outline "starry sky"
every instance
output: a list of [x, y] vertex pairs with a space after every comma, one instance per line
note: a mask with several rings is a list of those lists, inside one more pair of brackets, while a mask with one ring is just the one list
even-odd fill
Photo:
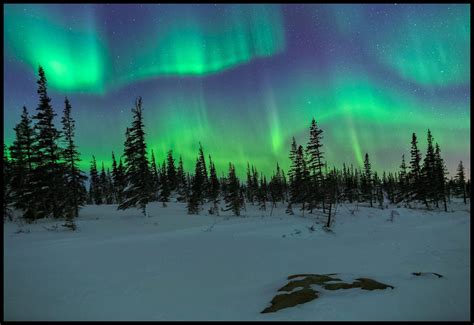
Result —
[[426, 150], [426, 134], [428, 127], [439, 144], [451, 177], [461, 159], [469, 172], [470, 155], [470, 4], [422, 5], [395, 4], [373, 5], [334, 4], [274, 5], [153, 4], [133, 5], [83, 4], [6, 4], [4, 8], [4, 135], [6, 144], [13, 142], [14, 130], [24, 104], [33, 114], [38, 103], [36, 84], [38, 64], [44, 67], [58, 127], [66, 95], [70, 99], [77, 128], [76, 139], [82, 158], [81, 166], [87, 173], [92, 155], [110, 167], [112, 149], [118, 155], [122, 154], [126, 127], [130, 126], [135, 98], [142, 95], [148, 148], [154, 150], [158, 163], [164, 160], [167, 150], [172, 149], [176, 158], [182, 155], [185, 169], [192, 173], [200, 141], [206, 154], [211, 154], [219, 174], [227, 172], [229, 160], [235, 163], [237, 174], [243, 177], [248, 161], [270, 177], [278, 161], [286, 171], [290, 163], [288, 156], [292, 135], [299, 144], [306, 145], [312, 116], [324, 131], [324, 152], [329, 165], [341, 167], [343, 162], [362, 167], [364, 154], [368, 151], [374, 170], [398, 171], [402, 154], [409, 158], [411, 134], [416, 132], [423, 155]]

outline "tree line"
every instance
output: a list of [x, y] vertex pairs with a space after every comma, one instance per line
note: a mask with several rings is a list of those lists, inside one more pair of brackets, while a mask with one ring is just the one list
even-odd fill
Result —
[[[442, 206], [447, 212], [447, 204], [453, 196], [462, 197], [465, 203], [470, 194], [470, 180], [466, 181], [463, 165], [460, 161], [455, 178], [449, 178], [439, 145], [435, 143], [431, 131], [427, 130], [427, 150], [423, 159], [419, 148], [416, 133], [412, 134], [410, 157], [408, 164], [403, 154], [399, 171], [379, 174], [372, 169], [368, 153], [366, 153], [363, 168], [343, 165], [342, 169], [328, 166], [324, 156], [322, 130], [313, 118], [309, 130], [309, 139], [305, 148], [292, 139], [289, 157], [291, 165], [287, 176], [278, 164], [269, 180], [252, 165], [247, 164], [246, 182], [241, 182], [236, 175], [235, 166], [230, 162], [227, 175], [218, 176], [211, 156], [206, 157], [200, 142], [193, 174], [185, 172], [181, 156], [177, 165], [171, 149], [161, 164], [157, 163], [153, 150], [148, 154], [141, 96], [137, 98], [132, 109], [132, 122], [126, 130], [123, 153], [117, 157], [112, 151], [112, 171], [101, 164], [99, 172], [96, 159], [92, 156], [89, 175], [89, 189], [84, 185], [88, 177], [79, 168], [80, 154], [74, 141], [75, 123], [71, 113], [72, 105], [65, 97], [61, 131], [55, 127], [52, 119], [56, 116], [47, 93], [47, 82], [44, 70], [39, 66], [38, 90], [39, 100], [35, 115], [31, 117], [24, 106], [19, 123], [14, 127], [15, 139], [9, 147], [4, 144], [4, 216], [10, 216], [13, 208], [21, 211], [24, 218], [29, 222], [45, 217], [64, 218], [68, 227], [74, 228], [73, 218], [78, 217], [80, 208], [87, 204], [117, 204], [120, 210], [136, 207], [146, 216], [148, 203], [158, 201], [165, 206], [174, 197], [177, 201], [186, 203], [188, 214], [199, 214], [205, 203], [210, 203], [209, 213], [218, 215], [220, 211], [231, 211], [238, 216], [247, 204], [258, 205], [261, 210], [271, 209], [270, 215], [279, 202], [285, 205], [287, 214], [293, 214], [296, 208], [305, 213], [320, 210], [328, 215], [328, 227], [336, 204], [344, 202], [365, 202], [369, 205], [383, 208], [386, 203], [410, 205], [419, 201], [429, 209]], [[225, 203], [225, 208], [219, 209], [221, 200]]]

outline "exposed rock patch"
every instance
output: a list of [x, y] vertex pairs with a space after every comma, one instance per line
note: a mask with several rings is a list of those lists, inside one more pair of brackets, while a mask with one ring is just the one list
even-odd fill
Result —
[[[311, 288], [311, 285], [317, 285], [327, 290], [331, 290], [331, 291], [343, 289], [359, 288], [363, 290], [383, 290], [387, 288], [395, 289], [394, 287], [368, 278], [357, 278], [354, 282], [350, 283], [341, 282], [343, 280], [331, 276], [336, 274], [298, 274], [288, 276], [287, 279], [290, 280], [297, 278], [302, 278], [288, 282], [285, 286], [281, 287], [278, 291], [282, 291], [291, 292], [288, 294], [280, 294], [275, 296], [271, 302], [271, 306], [264, 309], [261, 313], [275, 312], [281, 309], [291, 307], [311, 301], [319, 297], [319, 292]], [[293, 290], [300, 287], [300, 290]]]
[[439, 278], [443, 277], [443, 275], [437, 273], [431, 272], [413, 272], [412, 274], [416, 276], [429, 275], [429, 274], [437, 276]]

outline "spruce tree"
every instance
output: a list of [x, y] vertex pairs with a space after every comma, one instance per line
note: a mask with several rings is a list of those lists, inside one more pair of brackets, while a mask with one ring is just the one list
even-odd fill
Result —
[[191, 191], [187, 206], [188, 210], [188, 214], [199, 214], [200, 207], [203, 194], [202, 194], [204, 183], [204, 178], [202, 164], [201, 166], [202, 161], [199, 157], [196, 161], [194, 178], [192, 178], [191, 185]]
[[65, 175], [67, 208], [68, 210], [67, 215], [71, 217], [78, 217], [80, 207], [82, 207], [85, 203], [87, 193], [84, 192], [84, 183], [87, 178], [79, 168], [78, 164], [80, 161], [80, 155], [74, 142], [75, 122], [71, 115], [71, 106], [69, 101], [66, 97], [65, 102], [65, 106], [62, 119], [63, 130], [62, 134], [65, 147], [62, 154], [65, 162]]
[[113, 204], [114, 202], [114, 192], [113, 179], [109, 168], [107, 168], [106, 177], [106, 196], [105, 201], [106, 199], [106, 204]]
[[446, 195], [447, 197], [446, 188], [447, 170], [444, 161], [441, 156], [440, 149], [437, 142], [435, 146], [434, 159], [434, 169], [433, 182], [434, 188], [433, 190], [436, 196], [435, 195], [436, 202], [441, 199], [443, 201], [444, 207], [445, 212], [447, 212], [447, 208]]
[[168, 181], [167, 172], [167, 168], [166, 163], [164, 160], [160, 170], [159, 176], [160, 180], [160, 192], [159, 196], [162, 203], [163, 207], [167, 207], [166, 203], [169, 202], [169, 198], [171, 194], [170, 186], [170, 182]]
[[107, 204], [107, 190], [108, 192], [107, 186], [108, 188], [107, 179], [107, 175], [106, 175], [104, 163], [102, 161], [101, 171], [99, 175], [99, 182], [100, 192], [102, 203]]
[[10, 147], [10, 180], [9, 185], [10, 197], [15, 208], [22, 210], [24, 217], [31, 222], [36, 216], [36, 212], [37, 200], [34, 196], [34, 164], [33, 143], [34, 139], [33, 128], [25, 106], [23, 109], [20, 122], [14, 127], [15, 135], [15, 139], [13, 143]]
[[173, 157], [172, 154], [172, 150], [168, 150], [167, 161], [167, 176], [168, 184], [170, 192], [172, 192], [176, 190], [177, 186], [177, 175]]
[[415, 133], [413, 133], [412, 136], [411, 149], [410, 154], [411, 152], [410, 168], [409, 179], [409, 183], [411, 195], [411, 198], [423, 200], [421, 170], [420, 164], [421, 160], [421, 154], [417, 146], [417, 138]]
[[36, 122], [34, 128], [34, 138], [33, 147], [35, 168], [32, 183], [34, 191], [33, 196], [38, 199], [36, 211], [38, 217], [45, 217], [51, 215], [55, 218], [61, 217], [65, 209], [65, 202], [61, 200], [60, 196], [65, 192], [65, 187], [63, 181], [63, 176], [64, 169], [60, 162], [61, 156], [61, 150], [58, 145], [60, 137], [60, 133], [56, 128], [53, 122], [54, 117], [56, 116], [50, 103], [51, 101], [47, 93], [47, 80], [43, 69], [39, 66], [39, 73], [38, 86], [39, 104], [37, 108], [37, 113], [33, 118]]
[[290, 168], [288, 172], [289, 180], [289, 193], [288, 206], [286, 210], [286, 213], [293, 215], [294, 213], [292, 208], [293, 204], [297, 203], [298, 189], [298, 185], [296, 179], [296, 174], [301, 175], [301, 166], [298, 165], [297, 158], [298, 150], [296, 142], [293, 136], [289, 157], [291, 162]]
[[122, 203], [124, 198], [124, 190], [126, 186], [125, 171], [122, 161], [120, 157], [118, 166], [117, 166], [115, 171], [116, 172], [112, 171], [112, 177], [113, 185], [115, 196], [115, 202], [118, 204]]
[[428, 128], [427, 139], [427, 152], [425, 156], [423, 166], [421, 170], [421, 185], [420, 190], [423, 199], [428, 209], [428, 199], [435, 202], [435, 194], [434, 189], [436, 184], [435, 177], [435, 159], [433, 143], [433, 138], [429, 129]]
[[138, 97], [132, 110], [133, 116], [132, 126], [129, 130], [129, 142], [125, 148], [124, 152], [125, 160], [126, 179], [127, 185], [124, 191], [124, 200], [119, 204], [118, 209], [127, 209], [131, 207], [137, 207], [141, 209], [142, 213], [146, 216], [146, 206], [152, 199], [152, 193], [151, 174], [148, 161], [143, 119], [142, 98]]
[[399, 178], [400, 198], [399, 200], [407, 196], [408, 195], [409, 185], [409, 177], [407, 171], [407, 166], [406, 166], [404, 154], [402, 156], [402, 162], [400, 166]]
[[160, 190], [159, 175], [155, 157], [154, 153], [153, 149], [151, 154], [152, 160], [151, 164], [152, 190], [152, 195], [153, 201], [154, 201], [158, 200], [160, 196], [159, 194]]
[[460, 161], [457, 169], [456, 180], [457, 194], [462, 193], [463, 199], [464, 204], [468, 204], [466, 202], [466, 186], [464, 168], [462, 162], [463, 161]]
[[260, 180], [260, 185], [258, 193], [259, 193], [258, 199], [259, 203], [259, 208], [262, 210], [266, 210], [266, 203], [267, 199], [268, 189], [266, 178], [264, 175]]
[[4, 187], [4, 196], [3, 194], [4, 200], [4, 218], [8, 218], [11, 222], [13, 214], [11, 207], [12, 201], [11, 181], [12, 177], [11, 162], [9, 158], [8, 149], [4, 143], [3, 171]]
[[372, 193], [373, 189], [372, 178], [371, 167], [368, 154], [366, 152], [365, 156], [364, 165], [364, 172], [365, 186], [364, 193], [366, 197], [367, 198], [368, 198], [370, 203], [370, 207], [373, 207], [373, 202]]
[[93, 154], [92, 158], [93, 158], [91, 163], [90, 170], [90, 193], [92, 200], [94, 204], [99, 205], [103, 204], [102, 194], [101, 189], [101, 184], [99, 175], [97, 170], [97, 166], [95, 157]]
[[188, 184], [183, 165], [182, 157], [180, 156], [177, 172], [177, 192], [178, 196], [177, 200], [180, 202], [184, 202], [187, 200], [188, 196]]
[[250, 171], [250, 166], [248, 161], [247, 163], [247, 179], [246, 194], [247, 200], [253, 204], [254, 193], [253, 192], [253, 182], [252, 175]]
[[208, 177], [205, 159], [202, 146], [200, 142], [199, 143], [199, 155], [200, 165], [202, 169], [201, 173], [203, 177], [203, 194], [201, 198], [201, 203], [205, 202], [204, 201], [204, 199], [207, 195], [205, 194], [208, 193], [209, 188], [208, 187]]
[[310, 137], [306, 149], [308, 160], [307, 166], [309, 170], [310, 176], [308, 183], [308, 207], [311, 214], [314, 207], [320, 203], [324, 204], [322, 192], [323, 192], [322, 186], [323, 178], [322, 168], [324, 165], [324, 161], [322, 149], [322, 130], [318, 128], [314, 118], [313, 117], [310, 128]]
[[226, 207], [225, 211], [233, 210], [234, 215], [239, 216], [240, 214], [241, 205], [240, 190], [240, 186], [239, 181], [235, 173], [235, 167], [229, 162], [229, 173], [227, 179], [227, 190], [225, 198]]
[[209, 197], [210, 203], [211, 201], [213, 205], [211, 209], [211, 214], [219, 214], [218, 211], [219, 198], [220, 186], [219, 181], [217, 177], [215, 166], [213, 162], [212, 161], [211, 156], [209, 156], [210, 175], [209, 182], [209, 193], [210, 193]]
[[111, 178], [112, 176], [113, 194], [113, 199], [114, 203], [119, 203], [118, 193], [118, 189], [119, 185], [117, 179], [118, 181], [118, 168], [115, 156], [113, 150], [112, 152], [112, 171]]

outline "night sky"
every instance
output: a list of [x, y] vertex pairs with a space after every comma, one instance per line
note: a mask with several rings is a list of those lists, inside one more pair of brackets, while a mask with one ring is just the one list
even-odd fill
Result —
[[464, 5], [171, 5], [135, 5], [4, 5], [4, 134], [6, 143], [10, 145], [14, 136], [13, 127], [18, 123], [23, 104], [33, 116], [38, 103], [36, 84], [38, 64], [44, 67], [58, 127], [66, 95], [70, 99], [77, 128], [76, 139], [82, 158], [81, 167], [88, 173], [92, 155], [110, 167], [112, 150], [122, 155], [125, 131], [132, 121], [131, 109], [137, 96], [142, 96], [148, 148], [154, 150], [158, 162], [162, 162], [168, 150], [172, 148], [176, 159], [182, 154], [185, 170], [193, 171], [200, 140], [206, 154], [211, 154], [219, 173], [227, 172], [229, 160], [235, 163], [238, 175], [244, 175], [248, 160], [269, 177], [278, 161], [286, 171], [289, 165], [288, 155], [292, 136], [301, 144], [306, 145], [312, 116], [324, 131], [324, 150], [329, 166], [342, 167], [343, 162], [362, 166], [364, 153], [368, 152], [375, 170], [397, 171], [403, 153], [409, 161], [411, 134], [416, 132], [423, 155], [426, 150], [426, 131], [430, 128], [452, 177], [460, 159], [469, 170], [470, 155], [470, 5]]

